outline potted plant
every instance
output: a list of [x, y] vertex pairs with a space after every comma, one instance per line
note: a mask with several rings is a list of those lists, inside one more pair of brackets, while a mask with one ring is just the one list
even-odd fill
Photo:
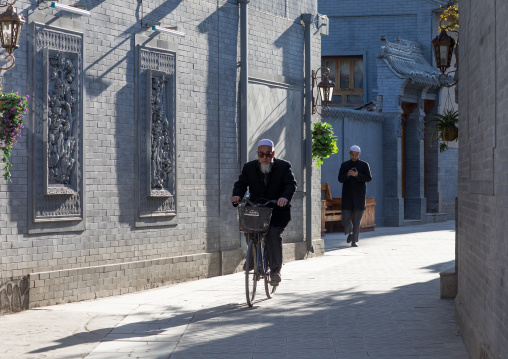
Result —
[[432, 146], [433, 139], [435, 138], [441, 141], [439, 147], [441, 152], [442, 152], [449, 148], [446, 142], [457, 140], [458, 136], [458, 111], [450, 109], [449, 110], [445, 110], [443, 114], [435, 114], [431, 119], [432, 124], [431, 127], [433, 131], [430, 140], [430, 145]]
[[338, 146], [337, 148], [336, 138], [333, 134], [333, 130], [332, 126], [328, 123], [324, 122], [316, 122], [313, 127], [312, 136], [312, 151], [313, 159], [317, 159], [316, 165], [318, 169], [323, 164], [323, 160], [329, 157], [333, 154], [338, 152]]
[[0, 93], [0, 148], [3, 155], [1, 160], [4, 164], [4, 172], [3, 176], [5, 181], [9, 181], [11, 176], [9, 168], [13, 166], [9, 161], [13, 145], [17, 142], [17, 138], [21, 136], [21, 130], [23, 127], [23, 119], [27, 109], [27, 100], [28, 96], [22, 96], [17, 92], [15, 93]]

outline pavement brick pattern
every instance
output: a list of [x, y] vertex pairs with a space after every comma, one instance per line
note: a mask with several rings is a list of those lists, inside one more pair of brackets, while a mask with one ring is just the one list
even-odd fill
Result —
[[283, 281], [274, 298], [267, 301], [262, 287], [258, 288], [257, 301], [252, 309], [245, 304], [243, 273], [201, 280], [120, 296], [43, 308], [0, 317], [0, 342], [9, 344], [0, 346], [0, 358], [76, 358], [99, 359], [121, 358], [166, 359], [203, 359], [288, 358], [345, 359], [376, 358], [465, 359], [469, 358], [454, 318], [454, 301], [439, 299], [439, 272], [454, 265], [454, 222], [397, 228], [377, 228], [375, 232], [361, 234], [358, 249], [347, 246], [343, 234], [327, 234], [325, 238], [326, 256], [285, 264], [283, 270]]

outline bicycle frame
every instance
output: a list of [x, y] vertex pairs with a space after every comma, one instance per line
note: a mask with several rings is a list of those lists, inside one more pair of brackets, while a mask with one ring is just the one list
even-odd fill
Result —
[[253, 240], [256, 247], [256, 251], [257, 265], [256, 267], [258, 271], [257, 273], [259, 276], [257, 280], [261, 279], [269, 275], [269, 269], [267, 253], [266, 240], [265, 242], [266, 237], [266, 233], [248, 233], [248, 241]]

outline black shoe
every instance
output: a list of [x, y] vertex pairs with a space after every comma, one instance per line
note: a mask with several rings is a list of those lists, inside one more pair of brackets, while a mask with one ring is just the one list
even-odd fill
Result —
[[281, 281], [281, 277], [280, 273], [274, 272], [270, 274], [270, 284], [273, 286], [278, 286]]
[[352, 241], [353, 235], [354, 234], [349, 234], [347, 238], [347, 243], [350, 243]]
[[352, 242], [351, 245], [351, 247], [358, 247], [358, 245], [354, 242]]

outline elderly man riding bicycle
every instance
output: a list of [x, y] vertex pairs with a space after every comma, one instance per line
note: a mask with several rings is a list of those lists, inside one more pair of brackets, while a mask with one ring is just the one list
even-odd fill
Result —
[[238, 180], [234, 185], [233, 194], [230, 201], [237, 204], [249, 189], [250, 195], [250, 200], [254, 202], [258, 199], [273, 200], [277, 200], [277, 205], [273, 210], [269, 228], [266, 235], [266, 239], [271, 281], [277, 284], [281, 281], [280, 271], [282, 266], [282, 233], [291, 219], [290, 207], [286, 206], [291, 200], [296, 189], [296, 181], [292, 171], [290, 162], [280, 159], [275, 159], [274, 143], [268, 139], [263, 139], [258, 142], [257, 159], [246, 163], [243, 168]]

